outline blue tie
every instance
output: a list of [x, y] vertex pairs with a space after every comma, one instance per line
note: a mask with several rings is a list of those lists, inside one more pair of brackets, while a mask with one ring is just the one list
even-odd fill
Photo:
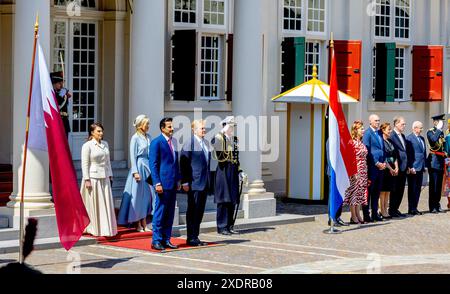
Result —
[[202, 138], [201, 142], [201, 146], [205, 156], [206, 160], [208, 160], [208, 151], [206, 150], [204, 141]]

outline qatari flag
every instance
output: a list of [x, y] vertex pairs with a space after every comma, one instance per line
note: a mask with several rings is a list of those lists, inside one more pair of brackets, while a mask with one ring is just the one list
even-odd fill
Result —
[[59, 113], [59, 109], [47, 67], [42, 49], [38, 40], [37, 45], [31, 103], [29, 142], [29, 148], [48, 152], [52, 182], [54, 203], [59, 234], [61, 244], [66, 250], [70, 250], [79, 240], [90, 221], [79, 191], [76, 174], [67, 140], [63, 123]]

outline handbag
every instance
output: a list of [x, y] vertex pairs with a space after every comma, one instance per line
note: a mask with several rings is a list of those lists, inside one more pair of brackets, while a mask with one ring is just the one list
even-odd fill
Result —
[[153, 186], [153, 182], [151, 174], [146, 180], [147, 183], [151, 186]]

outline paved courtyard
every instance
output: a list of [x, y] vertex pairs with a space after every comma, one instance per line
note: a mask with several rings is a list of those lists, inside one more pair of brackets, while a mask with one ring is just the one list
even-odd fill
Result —
[[[231, 237], [223, 237], [213, 233], [201, 235], [202, 240], [222, 242], [226, 246], [160, 254], [96, 245], [74, 248], [70, 255], [62, 249], [35, 251], [27, 262], [44, 273], [61, 274], [69, 272], [79, 272], [83, 274], [201, 274], [226, 273], [232, 274], [289, 273], [384, 273], [450, 273], [450, 212], [436, 215], [430, 214], [368, 225], [345, 227], [339, 235], [329, 235], [322, 233], [327, 227], [326, 207], [295, 204], [278, 203], [278, 209], [283, 212], [316, 215], [316, 222], [267, 227], [245, 231], [240, 235]], [[17, 254], [0, 255], [0, 265], [14, 261]], [[420, 206], [423, 212], [427, 208], [426, 192]], [[346, 212], [342, 217], [348, 221], [350, 213]], [[447, 201], [442, 198], [442, 206], [447, 208]]]

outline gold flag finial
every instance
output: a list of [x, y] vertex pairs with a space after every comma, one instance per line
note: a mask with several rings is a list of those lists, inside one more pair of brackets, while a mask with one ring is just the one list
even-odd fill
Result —
[[312, 75], [313, 79], [317, 79], [318, 75], [318, 69], [316, 64], [314, 64], [313, 67], [313, 71]]
[[333, 48], [334, 48], [334, 36], [333, 32], [331, 32], [330, 47]]
[[35, 31], [37, 32], [39, 29], [39, 13], [37, 13], [35, 25]]

